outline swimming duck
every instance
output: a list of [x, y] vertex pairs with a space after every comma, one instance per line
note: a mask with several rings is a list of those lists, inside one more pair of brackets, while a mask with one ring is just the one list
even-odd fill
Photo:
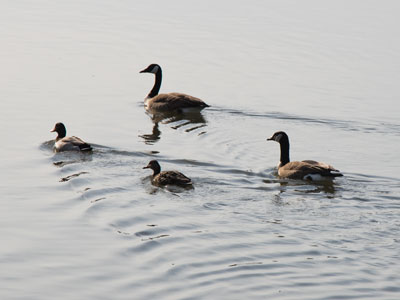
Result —
[[139, 72], [142, 73], [151, 73], [155, 74], [155, 82], [153, 88], [145, 99], [145, 105], [147, 110], [152, 111], [177, 111], [181, 112], [192, 111], [199, 111], [206, 107], [210, 106], [198, 98], [186, 94], [180, 93], [176, 93], [158, 94], [160, 89], [162, 78], [162, 72], [161, 67], [157, 64], [151, 64], [145, 69]]
[[68, 137], [66, 137], [66, 129], [64, 124], [60, 122], [57, 122], [51, 132], [57, 132], [57, 136], [55, 140], [55, 143], [54, 148], [56, 152], [67, 151], [82, 151], [86, 152], [92, 150], [92, 147], [88, 144], [79, 138], [74, 136]]
[[162, 171], [161, 173], [161, 168], [157, 160], [151, 160], [146, 167], [143, 167], [143, 169], [149, 168], [153, 170], [153, 174], [152, 181], [153, 184], [162, 186], [169, 185], [189, 186], [193, 184], [192, 183], [191, 179], [187, 177], [183, 174], [177, 171]]
[[344, 175], [339, 172], [340, 171], [329, 165], [324, 163], [311, 160], [297, 161], [290, 162], [289, 155], [289, 139], [287, 134], [283, 131], [279, 131], [274, 133], [272, 137], [271, 137], [266, 140], [272, 140], [277, 142], [280, 144], [281, 154], [280, 162], [278, 166], [278, 175], [283, 178], [295, 179], [312, 180], [322, 180], [331, 179]]

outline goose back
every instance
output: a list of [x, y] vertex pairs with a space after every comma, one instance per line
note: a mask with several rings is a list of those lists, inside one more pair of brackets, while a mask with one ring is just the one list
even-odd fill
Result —
[[195, 108], [202, 109], [209, 106], [200, 99], [196, 97], [181, 93], [177, 93], [173, 92], [175, 93], [160, 94], [152, 98], [146, 100], [146, 108], [151, 110], [160, 111], [185, 110], [190, 110], [191, 108]]
[[278, 168], [278, 175], [283, 178], [296, 179], [316, 180], [320, 180], [332, 178], [340, 176], [343, 176], [338, 170], [327, 164], [314, 161], [307, 160], [305, 161], [296, 161], [290, 162]]

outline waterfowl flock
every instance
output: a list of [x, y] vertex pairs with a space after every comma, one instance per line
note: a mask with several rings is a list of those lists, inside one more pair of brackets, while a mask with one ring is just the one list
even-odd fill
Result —
[[[290, 161], [289, 154], [289, 137], [284, 131], [277, 131], [267, 141], [277, 141], [280, 145], [280, 160], [278, 166], [278, 178], [313, 181], [330, 180], [344, 175], [341, 172], [330, 165], [312, 160], [296, 161]], [[157, 64], [152, 64], [139, 73], [151, 73], [155, 75], [155, 82], [153, 87], [147, 96], [144, 101], [145, 109], [151, 113], [166, 113], [199, 112], [203, 109], [210, 106], [200, 99], [183, 93], [169, 93], [159, 94], [162, 80], [162, 68]], [[192, 186], [192, 180], [183, 174], [177, 171], [161, 171], [161, 167], [157, 160], [151, 160], [143, 169], [150, 168], [153, 172], [151, 179], [152, 184], [158, 186], [174, 185], [181, 186]], [[88, 152], [92, 151], [92, 146], [76, 136], [67, 137], [65, 125], [59, 121], [50, 132], [56, 132], [57, 136], [54, 142], [54, 152], [71, 151]]]

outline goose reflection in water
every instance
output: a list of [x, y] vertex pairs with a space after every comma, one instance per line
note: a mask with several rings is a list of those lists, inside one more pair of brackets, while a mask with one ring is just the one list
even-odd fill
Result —
[[280, 195], [287, 191], [287, 189], [294, 189], [294, 191], [307, 194], [308, 193], [321, 193], [326, 194], [326, 197], [329, 198], [333, 197], [336, 193], [336, 186], [338, 185], [331, 181], [327, 181], [313, 182], [312, 181], [306, 182], [298, 180], [276, 179], [264, 179], [263, 182], [268, 184], [273, 183], [279, 183], [279, 191], [276, 197], [280, 199]]
[[[150, 117], [153, 123], [152, 133], [148, 134], [140, 135], [141, 138], [143, 138], [146, 144], [153, 144], [160, 140], [161, 132], [158, 124], [168, 124], [173, 129], [177, 129], [185, 127], [185, 132], [190, 132], [207, 126], [207, 122], [201, 112], [194, 112], [156, 112], [152, 113], [146, 112]], [[206, 133], [203, 131], [198, 134], [200, 135]]]

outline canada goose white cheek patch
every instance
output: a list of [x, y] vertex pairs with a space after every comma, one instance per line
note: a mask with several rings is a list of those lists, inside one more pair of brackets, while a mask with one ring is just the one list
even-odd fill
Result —
[[152, 70], [149, 72], [152, 73], [156, 74], [158, 72], [159, 68], [158, 66], [154, 66]]

